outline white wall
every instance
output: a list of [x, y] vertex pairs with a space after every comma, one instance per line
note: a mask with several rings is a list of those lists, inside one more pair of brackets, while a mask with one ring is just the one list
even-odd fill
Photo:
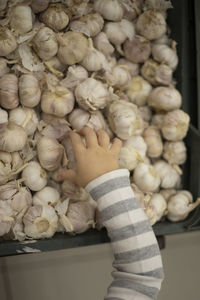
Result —
[[[112, 261], [112, 254], [108, 243], [101, 245], [44, 253], [15, 256], [14, 257], [0, 258], [0, 300], [102, 300], [106, 292], [107, 287], [111, 281]], [[198, 300], [200, 291], [200, 231], [190, 233], [175, 235], [166, 237], [166, 249], [162, 250], [162, 254], [165, 272], [165, 279], [159, 296], [159, 300]]]

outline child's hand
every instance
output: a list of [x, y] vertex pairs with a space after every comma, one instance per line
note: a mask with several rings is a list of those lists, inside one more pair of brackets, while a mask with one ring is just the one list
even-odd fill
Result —
[[85, 187], [89, 182], [98, 177], [108, 172], [115, 170], [119, 168], [118, 163], [118, 157], [122, 144], [120, 140], [116, 138], [110, 148], [110, 138], [104, 130], [100, 130], [96, 132], [88, 127], [86, 127], [81, 130], [80, 134], [84, 136], [86, 143], [86, 147], [82, 140], [80, 135], [74, 132], [70, 132], [69, 136], [71, 140], [75, 158], [77, 162], [77, 170], [65, 170], [61, 171], [58, 175], [60, 180], [67, 179], [80, 186]]

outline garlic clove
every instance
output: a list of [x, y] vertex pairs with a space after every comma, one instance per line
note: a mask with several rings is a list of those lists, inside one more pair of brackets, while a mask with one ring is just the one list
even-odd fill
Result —
[[47, 176], [45, 170], [41, 168], [40, 164], [39, 163], [35, 161], [31, 161], [28, 165], [23, 171], [22, 173], [22, 177], [24, 181], [25, 185], [33, 191], [38, 191], [45, 187], [47, 183]]
[[67, 14], [67, 12], [64, 5], [57, 3], [56, 4], [52, 4], [41, 14], [40, 15], [40, 20], [49, 27], [56, 31], [60, 31], [67, 27], [67, 26], [69, 22], [69, 18]]
[[95, 36], [93, 40], [94, 44], [95, 47], [106, 56], [111, 55], [114, 51], [115, 50], [111, 43], [109, 41], [106, 34], [107, 33], [101, 32], [99, 34]]
[[122, 19], [123, 15], [124, 12], [121, 4], [120, 1], [116, 0], [95, 0], [94, 3], [94, 10], [101, 14], [105, 20], [106, 19], [112, 21], [119, 21]]

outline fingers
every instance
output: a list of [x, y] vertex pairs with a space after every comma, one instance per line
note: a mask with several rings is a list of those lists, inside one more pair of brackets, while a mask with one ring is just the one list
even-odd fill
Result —
[[118, 156], [121, 148], [122, 146], [122, 141], [120, 139], [116, 138], [115, 138], [110, 149], [110, 151], [114, 154]]
[[98, 145], [97, 135], [96, 134], [94, 130], [88, 127], [84, 127], [80, 132], [80, 134], [84, 136], [86, 141], [86, 144], [87, 148], [97, 147]]
[[85, 147], [81, 138], [80, 135], [75, 132], [71, 131], [69, 134], [69, 135], [72, 145], [73, 150], [76, 158], [81, 154], [79, 153], [85, 149]]
[[75, 183], [76, 173], [74, 170], [68, 169], [64, 169], [66, 170], [62, 170], [58, 173], [57, 178], [62, 181], [64, 180], [68, 180], [74, 183]]
[[99, 130], [96, 132], [98, 139], [98, 144], [102, 147], [106, 149], [108, 149], [110, 143], [110, 139], [107, 133], [103, 130]]

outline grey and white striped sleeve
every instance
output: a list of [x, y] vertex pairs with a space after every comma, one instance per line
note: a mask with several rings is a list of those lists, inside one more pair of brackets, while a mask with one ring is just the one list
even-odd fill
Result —
[[86, 189], [97, 203], [102, 216], [103, 223], [106, 228], [111, 241], [111, 245], [114, 257], [113, 267], [116, 269], [112, 272], [113, 280], [108, 289], [107, 294], [104, 299], [107, 300], [143, 300], [156, 299], [161, 286], [161, 283], [164, 277], [161, 256], [157, 241], [151, 226], [144, 212], [139, 205], [130, 186], [129, 171], [125, 169], [119, 169], [105, 174], [90, 182], [86, 187]]

